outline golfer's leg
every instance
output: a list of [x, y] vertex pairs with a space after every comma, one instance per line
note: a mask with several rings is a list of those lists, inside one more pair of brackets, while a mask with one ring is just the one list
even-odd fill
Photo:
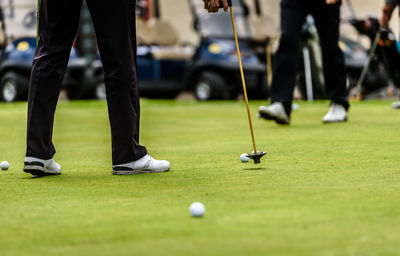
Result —
[[146, 148], [139, 144], [139, 130], [140, 110], [136, 66], [136, 44], [135, 21], [135, 0], [113, 0], [112, 3], [107, 0], [87, 0], [88, 7], [91, 13], [95, 28], [102, 61], [104, 67], [107, 98], [112, 137], [112, 145], [113, 165], [124, 164], [140, 159], [147, 154]]
[[291, 103], [293, 99], [293, 93], [296, 81], [298, 54], [298, 46], [300, 37], [301, 29], [306, 17], [307, 11], [305, 0], [282, 0], [281, 5], [281, 35], [279, 48], [275, 56], [273, 72], [273, 79], [270, 93], [272, 102], [281, 102], [284, 106], [287, 114], [290, 114], [291, 107]]
[[28, 103], [27, 142], [27, 151], [26, 156], [44, 159], [50, 159], [56, 153], [52, 141], [52, 136], [54, 116], [61, 85], [68, 61], [71, 48], [77, 29], [79, 22], [80, 11], [82, 0], [40, 0], [38, 8], [39, 15], [38, 22], [38, 44], [33, 62], [30, 83]]
[[340, 14], [340, 4], [330, 5], [322, 4], [312, 12], [315, 20], [319, 35], [321, 44], [323, 59], [323, 66], [327, 96], [334, 102], [344, 106], [346, 109], [349, 107], [346, 83], [346, 77], [345, 62], [343, 53], [338, 44], [339, 36]]

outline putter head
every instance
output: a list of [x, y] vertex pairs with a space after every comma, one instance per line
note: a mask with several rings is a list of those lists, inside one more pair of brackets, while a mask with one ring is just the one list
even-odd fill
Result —
[[260, 152], [258, 151], [254, 153], [255, 152], [253, 152], [249, 154], [247, 154], [247, 158], [248, 157], [251, 159], [253, 159], [255, 164], [259, 164], [261, 162], [260, 160], [263, 156], [267, 154], [266, 152]]

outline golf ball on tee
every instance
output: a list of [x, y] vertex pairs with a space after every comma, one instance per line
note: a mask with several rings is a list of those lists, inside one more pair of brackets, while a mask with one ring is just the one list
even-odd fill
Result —
[[2, 161], [0, 164], [0, 168], [3, 170], [8, 170], [9, 166], [9, 163], [6, 161]]
[[244, 153], [240, 155], [240, 159], [243, 163], [247, 163], [250, 159], [248, 156], [248, 154]]
[[204, 205], [203, 204], [199, 202], [195, 202], [190, 205], [190, 212], [193, 217], [202, 217], [204, 215], [205, 209]]

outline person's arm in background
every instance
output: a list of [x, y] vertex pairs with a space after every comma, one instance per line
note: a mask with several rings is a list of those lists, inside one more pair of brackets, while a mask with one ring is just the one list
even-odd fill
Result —
[[227, 12], [229, 7], [228, 4], [228, 0], [203, 0], [204, 4], [204, 8], [208, 10], [208, 12], [218, 12], [220, 8], [220, 3], [224, 4], [223, 5], [224, 11]]
[[389, 23], [394, 9], [396, 8], [396, 4], [395, 1], [387, 0], [386, 0], [382, 8], [382, 11], [380, 20], [380, 24], [383, 28], [387, 28], [389, 27]]

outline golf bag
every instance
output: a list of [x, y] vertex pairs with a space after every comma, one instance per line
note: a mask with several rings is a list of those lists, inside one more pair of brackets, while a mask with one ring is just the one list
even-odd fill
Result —
[[368, 37], [372, 46], [378, 32], [380, 31], [380, 37], [366, 77], [362, 85], [361, 92], [364, 98], [368, 98], [368, 95], [372, 95], [376, 92], [387, 87], [389, 82], [399, 88], [400, 88], [400, 53], [399, 44], [396, 40], [393, 32], [389, 29], [382, 30], [379, 25], [379, 20], [375, 17], [368, 17], [366, 20], [351, 19], [350, 23], [360, 34]]

